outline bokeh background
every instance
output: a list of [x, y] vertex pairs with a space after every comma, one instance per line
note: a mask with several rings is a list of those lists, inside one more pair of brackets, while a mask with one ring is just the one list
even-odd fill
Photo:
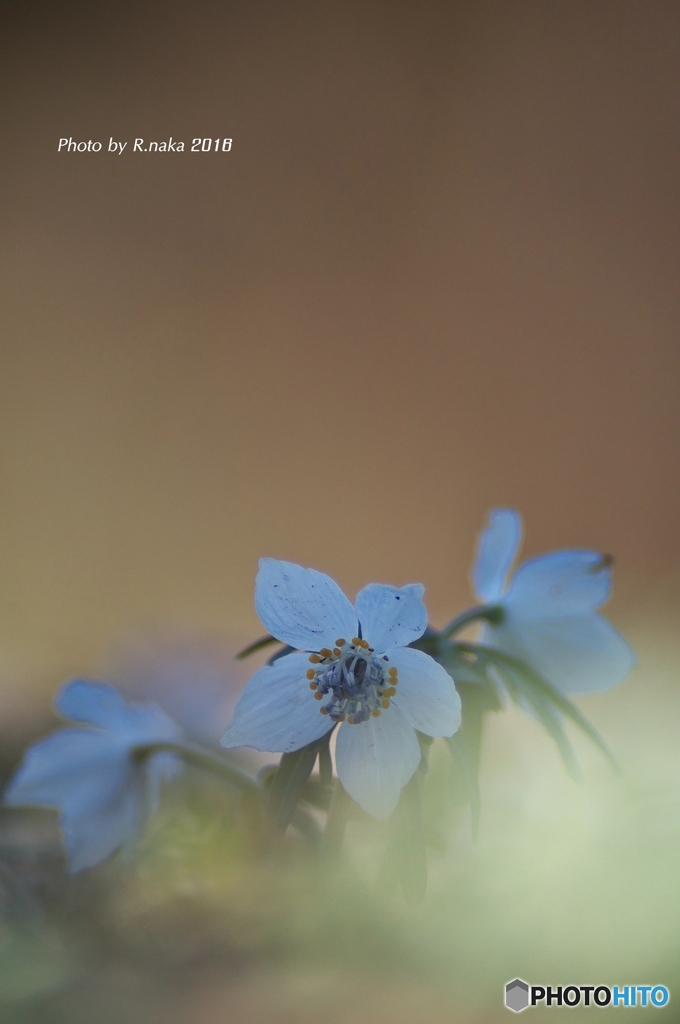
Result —
[[[5, 0], [2, 9], [2, 263], [0, 705], [7, 767], [50, 722], [50, 694], [70, 674], [100, 674], [182, 705], [181, 682], [190, 679], [197, 695], [183, 710], [217, 734], [245, 677], [232, 653], [262, 631], [251, 603], [257, 559], [264, 554], [322, 568], [352, 593], [369, 581], [425, 583], [432, 621], [439, 626], [469, 601], [468, 572], [474, 539], [489, 506], [515, 505], [526, 517], [525, 555], [564, 546], [594, 547], [617, 556], [616, 593], [607, 613], [637, 647], [639, 668], [616, 692], [580, 701], [623, 763], [619, 780], [582, 744], [586, 787], [574, 787], [536, 724], [513, 712], [493, 717], [484, 740], [482, 830], [474, 848], [465, 818], [452, 820], [450, 853], [433, 856], [430, 897], [418, 911], [397, 904], [373, 916], [355, 896], [311, 902], [294, 880], [245, 883], [234, 865], [226, 885], [199, 815], [158, 857], [175, 870], [153, 870], [154, 838], [142, 862], [112, 884], [80, 879], [36, 950], [21, 951], [5, 930], [4, 1003], [9, 1020], [65, 1022], [363, 1020], [489, 1021], [503, 1018], [501, 984], [517, 974], [531, 981], [680, 984], [677, 851], [680, 834], [680, 777], [677, 614], [680, 607], [678, 408], [680, 9], [672, 0], [401, 0], [78, 4]], [[134, 137], [159, 140], [232, 136], [231, 154], [131, 153]], [[129, 141], [123, 155], [57, 153], [59, 138]], [[176, 943], [161, 942], [177, 892]], [[371, 842], [356, 836], [368, 865]], [[19, 824], [4, 824], [10, 846]]]

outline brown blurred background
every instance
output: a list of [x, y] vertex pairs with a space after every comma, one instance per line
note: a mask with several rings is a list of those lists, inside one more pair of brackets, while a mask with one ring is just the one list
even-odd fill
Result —
[[[465, 599], [473, 538], [489, 505], [514, 504], [526, 514], [527, 552], [572, 545], [605, 548], [619, 557], [618, 603], [621, 608], [678, 565], [678, 413], [677, 264], [680, 84], [680, 12], [675, 2], [642, 1], [353, 3], [42, 4], [4, 3], [3, 135], [2, 634], [8, 688], [23, 666], [83, 670], [114, 637], [147, 623], [257, 634], [251, 595], [258, 557], [265, 554], [316, 565], [353, 591], [369, 580], [425, 582], [433, 618], [443, 620]], [[234, 137], [231, 154], [133, 154], [133, 138]], [[129, 140], [124, 155], [57, 153], [59, 138], [110, 140]]]
[[[441, 624], [469, 600], [467, 576], [475, 535], [491, 505], [516, 505], [525, 515], [527, 554], [568, 545], [613, 551], [619, 568], [610, 616], [639, 643], [663, 619], [672, 635], [680, 590], [678, 523], [678, 235], [680, 156], [680, 7], [671, 0], [462, 0], [309, 2], [56, 4], [4, 0], [2, 41], [2, 422], [0, 707], [7, 716], [40, 704], [66, 674], [99, 671], [123, 637], [172, 632], [240, 644], [262, 632], [251, 602], [258, 556], [282, 557], [328, 571], [351, 593], [369, 581], [425, 583], [432, 619]], [[230, 154], [131, 153], [134, 138], [165, 140], [232, 136]], [[57, 153], [59, 138], [128, 141], [124, 155]], [[640, 710], [634, 702], [620, 707], [621, 730]]]

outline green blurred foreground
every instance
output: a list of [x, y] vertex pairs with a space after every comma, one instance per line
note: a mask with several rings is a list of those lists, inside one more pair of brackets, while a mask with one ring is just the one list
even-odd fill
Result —
[[[528, 1009], [530, 1023], [566, 1011], [575, 1023], [615, 1013], [662, 1022], [678, 1019], [680, 999], [680, 691], [677, 680], [680, 651], [676, 638], [648, 633], [633, 637], [641, 665], [628, 682], [609, 693], [578, 702], [616, 753], [623, 770], [618, 778], [589, 743], [570, 730], [587, 782], [582, 788], [568, 778], [551, 741], [531, 718], [512, 710], [488, 718], [482, 760], [482, 819], [477, 847], [470, 840], [469, 808], [448, 806], [448, 834], [431, 835], [430, 878], [426, 902], [415, 909], [380, 895], [380, 865], [387, 828], [358, 813], [351, 822], [342, 858], [319, 868], [292, 833], [275, 853], [254, 847], [247, 824], [248, 808], [210, 778], [192, 769], [172, 788], [134, 861], [118, 860], [68, 880], [63, 874], [54, 820], [51, 814], [7, 808], [0, 817], [2, 920], [0, 935], [0, 996], [3, 1022], [14, 1024], [210, 1024], [214, 1021], [301, 1022], [489, 1022], [512, 1019], [502, 1005], [504, 983], [517, 975], [534, 984], [666, 984], [672, 997], [666, 1009]], [[440, 740], [435, 746], [425, 792], [426, 816], [450, 800], [443, 786], [452, 761]]]

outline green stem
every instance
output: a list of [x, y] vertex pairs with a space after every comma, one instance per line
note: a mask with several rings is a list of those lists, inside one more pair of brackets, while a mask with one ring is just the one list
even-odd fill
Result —
[[334, 788], [328, 812], [326, 823], [321, 842], [321, 854], [328, 858], [336, 856], [340, 851], [344, 837], [350, 803], [350, 799], [339, 779], [335, 779]]
[[[267, 794], [255, 779], [235, 765], [231, 763], [222, 755], [206, 747], [186, 741], [160, 741], [134, 747], [132, 753], [134, 758], [141, 761], [156, 753], [174, 753], [187, 762], [212, 772], [238, 788], [255, 796], [260, 801], [266, 801]], [[292, 815], [291, 823], [313, 847], [318, 847], [321, 839], [321, 834], [317, 824], [312, 815], [300, 808], [296, 808]]]
[[165, 752], [176, 754], [181, 757], [187, 762], [208, 770], [221, 776], [234, 785], [256, 795], [260, 798], [264, 796], [262, 789], [254, 779], [241, 769], [231, 763], [222, 755], [206, 747], [186, 741], [160, 741], [146, 744], [141, 744], [133, 749], [133, 757], [139, 760], [143, 760], [156, 753]]
[[439, 634], [439, 639], [448, 639], [469, 625], [477, 621], [484, 620], [494, 625], [498, 625], [502, 622], [504, 614], [504, 608], [500, 605], [487, 605], [485, 606], [477, 606], [467, 610], [455, 618], [443, 628]]

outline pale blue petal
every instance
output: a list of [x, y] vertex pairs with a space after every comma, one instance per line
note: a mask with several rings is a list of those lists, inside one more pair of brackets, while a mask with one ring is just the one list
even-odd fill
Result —
[[316, 701], [305, 674], [311, 667], [308, 655], [294, 652], [279, 659], [273, 665], [263, 667], [250, 679], [237, 703], [232, 721], [220, 742], [226, 747], [245, 746], [268, 752], [291, 752], [324, 735], [332, 726], [332, 722], [319, 711], [324, 701]]
[[482, 602], [489, 604], [498, 602], [504, 593], [506, 577], [514, 561], [520, 546], [522, 534], [521, 516], [513, 509], [495, 509], [490, 511], [488, 518], [488, 525], [478, 536], [476, 557], [472, 570], [473, 591]]
[[68, 683], [60, 690], [55, 699], [55, 707], [60, 714], [67, 718], [97, 726], [108, 731], [127, 744], [132, 745], [148, 742], [179, 739], [183, 730], [156, 705], [141, 705], [124, 699], [117, 689], [108, 683], [77, 679]]
[[391, 586], [376, 584], [370, 584], [357, 594], [356, 605], [356, 612], [359, 618], [363, 637], [373, 649], [380, 653], [390, 647], [405, 646], [419, 638], [426, 629], [428, 620], [427, 611], [423, 602], [424, 587], [420, 584], [411, 584], [399, 589]]
[[611, 560], [597, 552], [586, 550], [559, 550], [530, 560], [522, 564], [514, 575], [505, 598], [505, 603], [524, 617], [549, 618], [577, 616], [595, 610], [608, 599], [611, 589]]
[[86, 814], [105, 803], [129, 781], [132, 765], [127, 749], [107, 734], [85, 729], [63, 729], [28, 748], [20, 765], [5, 791], [4, 799], [7, 804], [54, 807], [75, 815]]
[[75, 679], [63, 686], [57, 694], [54, 702], [56, 710], [65, 718], [78, 722], [83, 722], [106, 729], [113, 728], [120, 728], [125, 719], [126, 709], [126, 702], [117, 689], [108, 683], [79, 679]]
[[60, 822], [69, 871], [73, 873], [96, 865], [120, 849], [132, 852], [140, 841], [151, 817], [158, 809], [161, 785], [181, 768], [181, 762], [176, 756], [168, 753], [160, 753], [150, 756], [143, 765], [134, 765], [125, 786], [118, 789], [108, 802], [87, 815], [62, 814]]
[[481, 641], [525, 661], [557, 689], [564, 693], [586, 693], [606, 690], [623, 681], [635, 665], [635, 655], [629, 645], [610, 623], [594, 612], [572, 618], [523, 620], [511, 614], [501, 627], [486, 626]]
[[386, 651], [390, 666], [394, 665], [398, 671], [397, 693], [392, 699], [393, 704], [398, 706], [413, 727], [430, 736], [451, 736], [458, 730], [461, 720], [461, 701], [451, 676], [427, 654], [412, 648], [397, 648]]
[[123, 846], [135, 843], [139, 838], [147, 822], [144, 795], [141, 791], [143, 784], [142, 774], [138, 769], [128, 785], [121, 789], [106, 803], [87, 814], [63, 814], [60, 822], [69, 871], [73, 873], [97, 865]]
[[301, 650], [317, 651], [324, 647], [332, 649], [339, 638], [351, 640], [358, 628], [357, 615], [347, 597], [330, 577], [313, 569], [306, 569], [293, 563], [264, 558], [260, 562], [255, 591], [255, 607], [265, 628], [279, 640]]
[[98, 863], [122, 845], [133, 843], [156, 805], [161, 781], [178, 771], [181, 763], [171, 753], [154, 754], [145, 765], [136, 764], [130, 754], [135, 744], [181, 738], [181, 730], [159, 708], [139, 706], [125, 701], [114, 688], [106, 684], [75, 681], [62, 689], [56, 703], [61, 713], [105, 728], [64, 728], [29, 748], [4, 794], [5, 803], [12, 805], [29, 805], [50, 807], [58, 810], [70, 871], [77, 871]]
[[358, 725], [342, 724], [338, 730], [336, 748], [336, 764], [338, 775], [346, 791], [366, 811], [375, 818], [385, 819], [395, 810], [401, 790], [415, 772], [420, 762], [420, 748], [413, 728], [399, 709], [393, 705], [377, 718], [372, 717]]

